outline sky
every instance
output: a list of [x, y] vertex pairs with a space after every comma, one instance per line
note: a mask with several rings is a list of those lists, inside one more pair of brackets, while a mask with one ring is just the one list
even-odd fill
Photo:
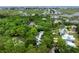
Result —
[[79, 6], [79, 1], [77, 0], [0, 0], [0, 6]]

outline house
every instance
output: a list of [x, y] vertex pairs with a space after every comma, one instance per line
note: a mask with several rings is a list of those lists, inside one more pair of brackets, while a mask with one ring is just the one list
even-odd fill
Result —
[[71, 47], [75, 47], [76, 49], [76, 45], [73, 43], [69, 41], [66, 41], [66, 44]]
[[29, 25], [30, 26], [32, 26], [36, 24], [34, 22], [30, 22]]
[[38, 35], [36, 36], [37, 42], [36, 41], [37, 45], [37, 46], [41, 43], [41, 39], [44, 33], [44, 31], [40, 31]]
[[63, 40], [65, 40], [66, 44], [71, 47], [76, 47], [75, 42], [74, 44], [75, 38], [74, 36], [69, 34], [66, 28], [61, 28], [63, 29], [59, 29], [60, 34]]
[[73, 42], [75, 39], [73, 36], [74, 35], [70, 35], [66, 33], [67, 34], [62, 35], [62, 39], [64, 39], [64, 40]]
[[67, 33], [67, 29], [65, 27], [60, 29], [59, 30], [60, 35], [65, 35], [63, 34]]

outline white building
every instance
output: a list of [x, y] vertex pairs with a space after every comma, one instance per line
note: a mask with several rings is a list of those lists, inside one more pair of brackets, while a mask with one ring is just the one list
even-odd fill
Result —
[[63, 36], [62, 34], [62, 39], [64, 39], [64, 40], [73, 42], [75, 39], [73, 36], [74, 35], [65, 34]]
[[39, 45], [41, 43], [41, 39], [44, 33], [44, 31], [40, 31], [38, 35], [36, 37], [37, 41], [37, 45]]
[[65, 39], [66, 44], [71, 47], [76, 47], [75, 42], [74, 44], [75, 39], [73, 35], [67, 34], [69, 33], [65, 30], [68, 30], [64, 28], [59, 30], [61, 36], [64, 41]]

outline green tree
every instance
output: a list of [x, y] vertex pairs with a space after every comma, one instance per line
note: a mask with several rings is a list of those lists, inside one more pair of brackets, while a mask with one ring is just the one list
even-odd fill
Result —
[[13, 40], [12, 42], [11, 38], [9, 38], [5, 41], [4, 42], [4, 50], [5, 48], [4, 52], [9, 52], [9, 53], [13, 52], [14, 47]]
[[45, 53], [48, 52], [49, 49], [47, 48], [46, 44], [42, 44], [38, 46], [40, 47], [37, 48], [37, 52], [41, 53]]
[[27, 51], [25, 52], [30, 53], [36, 53], [36, 48], [32, 45], [34, 44], [29, 44], [28, 48], [27, 46]]
[[16, 52], [21, 53], [26, 51], [25, 44], [24, 42], [15, 37], [14, 39], [13, 37], [13, 41], [14, 47], [13, 52]]

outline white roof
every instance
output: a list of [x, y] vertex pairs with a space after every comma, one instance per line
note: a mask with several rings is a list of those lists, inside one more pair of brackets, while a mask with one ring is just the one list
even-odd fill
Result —
[[62, 35], [62, 39], [63, 39], [67, 40], [68, 38], [68, 34], [64, 34], [66, 35]]
[[29, 26], [30, 25], [31, 26], [36, 24], [34, 22], [30, 22]]
[[[65, 40], [67, 45], [72, 47], [76, 47], [75, 43], [72, 42], [75, 40], [74, 36], [67, 33], [66, 32], [63, 36], [62, 34], [62, 39], [64, 39]], [[60, 30], [61, 35], [64, 31], [64, 28], [63, 30]]]
[[61, 33], [65, 31], [65, 29], [63, 29], [60, 31]]
[[43, 35], [44, 31], [40, 31], [38, 35], [37, 37], [36, 35], [37, 43], [35, 44], [39, 45], [41, 42], [40, 43], [41, 39], [42, 35]]
[[62, 39], [69, 40], [70, 41], [74, 41], [75, 39], [73, 35], [65, 34], [66, 35], [62, 35]]
[[36, 36], [37, 41], [40, 42], [41, 40], [41, 38], [44, 33], [44, 31], [40, 31], [38, 35], [39, 36]]
[[69, 40], [75, 40], [74, 36], [72, 35], [70, 35], [68, 36]]
[[72, 47], [76, 47], [77, 46], [73, 43], [69, 41], [66, 41], [66, 43], [67, 45]]

